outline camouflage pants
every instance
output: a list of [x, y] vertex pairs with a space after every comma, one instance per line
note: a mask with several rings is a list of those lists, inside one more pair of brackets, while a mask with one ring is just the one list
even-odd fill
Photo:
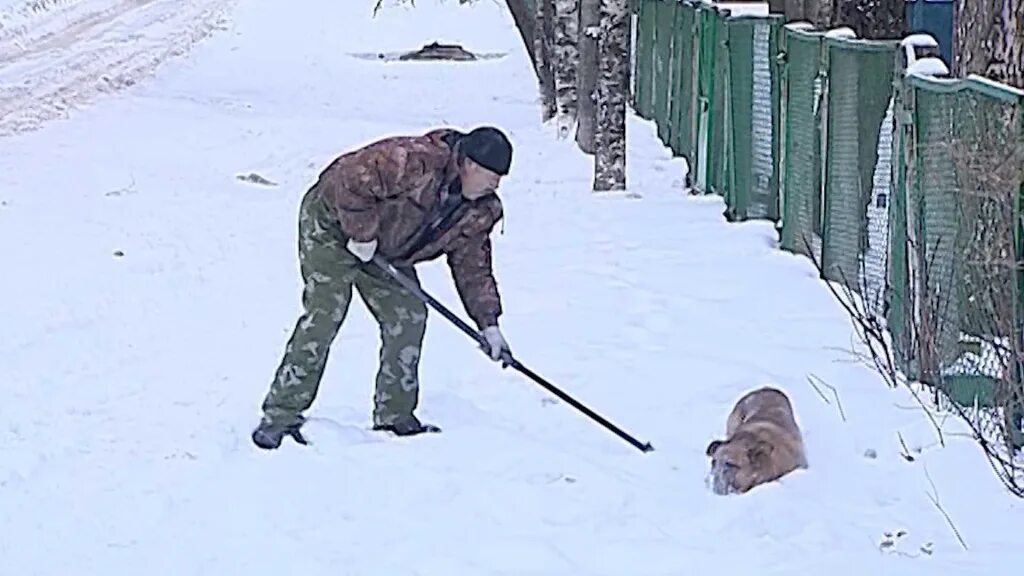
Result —
[[[402, 417], [411, 415], [418, 404], [418, 367], [427, 314], [426, 304], [371, 264], [363, 264], [346, 249], [345, 240], [328, 218], [326, 210], [313, 193], [307, 193], [301, 204], [298, 224], [299, 238], [298, 249], [301, 272], [305, 285], [302, 300], [304, 310], [296, 323], [263, 405], [265, 423], [275, 426], [285, 426], [302, 421], [302, 413], [311, 406], [317, 394], [327, 360], [330, 346], [347, 314], [354, 287], [380, 326], [381, 344], [374, 400], [373, 424], [388, 425]], [[412, 269], [405, 269], [404, 273], [414, 280], [418, 279]]]

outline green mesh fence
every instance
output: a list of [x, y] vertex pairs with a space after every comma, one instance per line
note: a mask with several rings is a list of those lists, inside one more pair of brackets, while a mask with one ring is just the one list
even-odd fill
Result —
[[634, 67], [636, 72], [634, 106], [639, 116], [655, 121], [659, 138], [678, 156], [686, 157], [690, 168], [688, 178], [696, 193], [716, 193], [726, 197], [729, 219], [779, 218], [779, 172], [776, 168], [780, 154], [780, 79], [777, 62], [782, 16], [731, 16], [731, 11], [693, 0], [641, 0], [637, 10]]
[[778, 156], [778, 124], [779, 82], [776, 65], [778, 50], [778, 36], [783, 17], [730, 16], [726, 19], [729, 66], [728, 86], [729, 94], [726, 112], [730, 129], [727, 156], [731, 168], [726, 192], [727, 216], [733, 220], [752, 218], [778, 219], [778, 176], [774, 161]]
[[[914, 312], [914, 304], [910, 297], [911, 292], [910, 255], [907, 249], [913, 236], [908, 233], [916, 219], [908, 210], [906, 193], [912, 177], [907, 168], [915, 163], [912, 143], [914, 139], [913, 120], [909, 111], [912, 107], [912, 92], [905, 83], [897, 83], [895, 87], [896, 97], [893, 121], [895, 128], [893, 143], [893, 168], [892, 189], [889, 197], [888, 224], [886, 231], [888, 238], [888, 281], [887, 306], [883, 317], [892, 339], [892, 347], [898, 367], [905, 375], [917, 374], [916, 359], [914, 351], [915, 338], [910, 320]], [[878, 217], [878, 211], [869, 206], [869, 215]]]
[[709, 185], [709, 166], [711, 123], [711, 107], [713, 98], [715, 53], [714, 24], [714, 9], [699, 4], [695, 9], [694, 16], [698, 33], [696, 38], [697, 46], [696, 62], [697, 66], [695, 89], [696, 105], [695, 148], [690, 163], [694, 188], [699, 192], [707, 192]]
[[754, 111], [753, 84], [753, 63], [754, 45], [753, 30], [757, 20], [739, 20], [731, 16], [726, 16], [725, 25], [728, 79], [726, 96], [727, 144], [724, 154], [731, 169], [727, 173], [729, 177], [723, 192], [727, 207], [726, 213], [730, 220], [737, 219], [737, 213], [742, 210], [740, 199], [749, 191], [752, 156], [752, 119]]
[[[935, 384], [961, 405], [998, 405], [1005, 417], [1021, 422], [1024, 296], [1024, 233], [1021, 200], [1024, 195], [1024, 93], [976, 78], [954, 81], [903, 75], [898, 43], [843, 39], [781, 23], [781, 17], [739, 15], [693, 0], [637, 0], [633, 102], [638, 114], [655, 122], [662, 142], [688, 161], [693, 192], [722, 194], [729, 219], [766, 218], [781, 224], [781, 248], [809, 256], [821, 263], [824, 277], [858, 294], [869, 313], [889, 330], [900, 369], [908, 378]], [[1014, 445], [1024, 445], [1024, 435], [1018, 433]]]
[[782, 107], [782, 246], [788, 250], [808, 255], [821, 262], [825, 278], [845, 285], [862, 296], [868, 309], [883, 317], [888, 284], [889, 218], [893, 149], [893, 73], [898, 43], [824, 37], [821, 32], [785, 28], [783, 34], [784, 65]]
[[[862, 123], [862, 127], [867, 128], [880, 124], [876, 132], [867, 134], [872, 138], [869, 142], [861, 141], [862, 167], [874, 164], [874, 169], [870, 176], [870, 188], [864, 212], [866, 235], [865, 244], [861, 246], [861, 281], [859, 289], [867, 310], [884, 326], [886, 313], [891, 304], [891, 282], [890, 267], [892, 244], [892, 219], [894, 183], [893, 177], [899, 154], [896, 137], [897, 127], [895, 121], [897, 92], [892, 84], [883, 87], [874, 83], [871, 90], [880, 99], [884, 93], [886, 102], [871, 101], [871, 111], [866, 115], [867, 121]], [[890, 60], [890, 69], [882, 74], [892, 82], [895, 74], [894, 60]], [[871, 141], [875, 145], [873, 157], [865, 161], [863, 154], [870, 152]], [[882, 58], [878, 57], [879, 66]]]
[[691, 159], [696, 148], [696, 135], [695, 130], [696, 122], [697, 100], [694, 88], [697, 81], [696, 75], [698, 70], [697, 62], [699, 31], [697, 24], [696, 9], [693, 4], [680, 1], [677, 5], [676, 18], [675, 62], [676, 78], [675, 87], [677, 91], [671, 120], [673, 125], [672, 139], [668, 142], [675, 154]]
[[638, 9], [637, 25], [635, 33], [634, 60], [634, 91], [633, 108], [639, 116], [648, 120], [653, 119], [653, 72], [655, 48], [654, 44], [655, 20], [655, 2], [648, 0], [641, 0]]
[[674, 3], [670, 0], [660, 0], [655, 2], [655, 28], [654, 83], [653, 112], [656, 123], [658, 136], [664, 142], [668, 140], [670, 103], [672, 95], [672, 48], [674, 32], [673, 28], [674, 20]]
[[908, 212], [906, 235], [910, 240], [905, 260], [912, 278], [903, 284], [912, 292], [903, 299], [915, 303], [913, 312], [904, 314], [904, 321], [920, 326], [913, 355], [922, 378], [943, 388], [957, 403], [1005, 404], [1008, 385], [1016, 386], [1019, 395], [1021, 344], [1021, 201], [1024, 179], [1024, 93], [977, 78], [950, 82], [911, 76], [908, 107], [913, 121], [912, 162], [907, 166], [909, 183], [905, 200]]
[[630, 56], [629, 65], [629, 98], [627, 102], [635, 110], [638, 104], [637, 91], [638, 29], [639, 27], [638, 14], [631, 14], [630, 30], [631, 36], [629, 41], [631, 49], [629, 52]]
[[670, 66], [670, 82], [668, 88], [670, 99], [665, 125], [664, 136], [662, 140], [670, 145], [678, 139], [676, 133], [679, 129], [678, 118], [680, 110], [684, 105], [681, 101], [683, 95], [681, 79], [680, 58], [681, 46], [686, 39], [679, 34], [680, 24], [683, 10], [678, 2], [673, 1], [669, 3], [671, 27], [670, 31], [671, 37]]
[[819, 110], [822, 34], [784, 27], [782, 36], [785, 61], [782, 77], [782, 165], [783, 169], [781, 185], [782, 222], [781, 245], [786, 250], [819, 258], [821, 236], [821, 175], [822, 169], [819, 132]]
[[[824, 196], [821, 263], [825, 279], [842, 283], [865, 298], [865, 305], [880, 311], [886, 282], [887, 226], [884, 216], [886, 183], [891, 177], [891, 123], [892, 83], [897, 43], [829, 38], [824, 41], [827, 71], [827, 96], [822, 110], [826, 119]], [[876, 194], [876, 172], [880, 177], [880, 193]], [[868, 217], [868, 205], [874, 205], [871, 221]], [[884, 125], [887, 115], [891, 118], [887, 130]]]
[[730, 127], [727, 120], [726, 104], [730, 99], [728, 29], [726, 23], [729, 11], [710, 9], [705, 11], [706, 17], [706, 24], [710, 29], [706, 31], [706, 37], [709, 43], [711, 66], [709, 72], [711, 80], [711, 88], [707, 98], [710, 104], [707, 149], [707, 187], [704, 191], [725, 196], [729, 191], [729, 157], [727, 153], [728, 137]]

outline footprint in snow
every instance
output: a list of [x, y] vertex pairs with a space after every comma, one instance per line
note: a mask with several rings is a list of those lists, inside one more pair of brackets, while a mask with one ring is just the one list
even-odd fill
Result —
[[386, 436], [360, 425], [346, 424], [323, 417], [309, 417], [302, 427], [302, 434], [313, 446], [350, 445], [386, 442]]

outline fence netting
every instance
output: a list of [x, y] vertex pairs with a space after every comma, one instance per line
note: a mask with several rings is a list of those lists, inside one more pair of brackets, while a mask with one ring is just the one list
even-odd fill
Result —
[[907, 220], [907, 290], [916, 310], [905, 315], [905, 322], [919, 326], [914, 349], [908, 352], [908, 368], [938, 385], [957, 403], [1009, 407], [1009, 417], [1020, 418], [1022, 341], [1022, 259], [1020, 202], [1024, 186], [1024, 94], [981, 79], [949, 81], [914, 78], [910, 81], [908, 105], [914, 131], [907, 145], [912, 156], [906, 198], [910, 216]]
[[940, 388], [959, 405], [1003, 406], [1006, 418], [1020, 417], [1024, 284], [1021, 209], [1024, 180], [1024, 92], [975, 77], [960, 80], [907, 74], [899, 41], [868, 41], [782, 23], [781, 16], [744, 14], [692, 0], [637, 0], [633, 106], [639, 115], [656, 123], [659, 136], [675, 155], [686, 158], [691, 193], [721, 195], [729, 220], [764, 219], [776, 222], [781, 248], [808, 256], [820, 266], [822, 276], [858, 298], [864, 313], [888, 331], [900, 369], [906, 377]]
[[822, 195], [821, 186], [822, 171], [820, 134], [821, 56], [823, 36], [819, 33], [794, 30], [788, 27], [784, 31], [784, 56], [785, 60], [782, 110], [784, 138], [783, 146], [784, 172], [782, 176], [782, 223], [781, 244], [784, 249], [820, 260]]

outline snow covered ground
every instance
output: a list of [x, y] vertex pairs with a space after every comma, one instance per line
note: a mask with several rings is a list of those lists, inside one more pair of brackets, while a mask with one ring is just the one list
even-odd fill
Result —
[[93, 101], [99, 95], [131, 85], [152, 73], [155, 67], [169, 58], [186, 53], [193, 45], [218, 29], [233, 0], [0, 0], [0, 136], [36, 128], [49, 119], [64, 116], [69, 106]]
[[[981, 455], [953, 422], [944, 423], [946, 447], [908, 393], [889, 390], [868, 368], [850, 360], [852, 328], [809, 262], [777, 250], [769, 223], [724, 223], [720, 200], [684, 197], [682, 160], [672, 160], [649, 123], [630, 118], [629, 187], [641, 197], [590, 195], [591, 162], [540, 124], [534, 82], [510, 16], [497, 1], [472, 6], [418, 0], [415, 10], [390, 6], [369, 20], [372, 2], [244, 2], [201, 44], [190, 46], [202, 13], [232, 6], [215, 0], [174, 3], [174, 11], [148, 12], [170, 2], [66, 1], [19, 20], [25, 53], [14, 53], [7, 19], [0, 31], [0, 122], [9, 133], [24, 119], [40, 129], [0, 138], [0, 555], [0, 574], [37, 575], [436, 575], [477, 574], [666, 575], [670, 574], [861, 575], [1010, 574], [1024, 564], [1021, 503], [1005, 494]], [[423, 363], [421, 416], [444, 427], [441, 435], [395, 440], [368, 431], [378, 341], [376, 326], [362, 305], [354, 305], [333, 351], [304, 448], [288, 440], [278, 452], [259, 452], [247, 438], [299, 307], [294, 217], [302, 193], [334, 155], [385, 134], [417, 133], [445, 123], [469, 127], [492, 122], [507, 128], [516, 145], [513, 173], [501, 187], [508, 221], [494, 236], [496, 270], [505, 303], [504, 330], [519, 360], [657, 449], [643, 455], [510, 369], [502, 372], [436, 313], [429, 323]], [[723, 433], [727, 413], [741, 393], [767, 383], [789, 392], [808, 445], [811, 468], [741, 496], [717, 497], [705, 488], [707, 442]], [[474, 63], [385, 63], [350, 57], [350, 53], [414, 49], [431, 40], [459, 41], [471, 50], [509, 53], [504, 58]], [[149, 69], [144, 81], [98, 96], [96, 74], [141, 52], [161, 58], [187, 43], [192, 52]], [[445, 267], [441, 261], [422, 268], [424, 287], [462, 314]], [[56, 93], [91, 103], [66, 117], [45, 114]], [[81, 23], [112, 7], [125, 16], [100, 32]], [[812, 373], [837, 389], [827, 404], [806, 380]], [[260, 186], [237, 178], [255, 172], [274, 183]], [[95, 69], [63, 72], [80, 58]], [[887, 548], [884, 533], [906, 533]], [[902, 458], [902, 437], [915, 461]]]

